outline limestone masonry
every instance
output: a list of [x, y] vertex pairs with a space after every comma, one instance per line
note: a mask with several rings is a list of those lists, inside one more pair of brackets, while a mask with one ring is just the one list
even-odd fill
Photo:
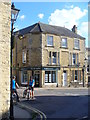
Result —
[[8, 119], [9, 115], [10, 103], [10, 35], [11, 37], [10, 28], [11, 12], [11, 2], [10, 0], [7, 2], [0, 2], [0, 119], [3, 118], [4, 118]]

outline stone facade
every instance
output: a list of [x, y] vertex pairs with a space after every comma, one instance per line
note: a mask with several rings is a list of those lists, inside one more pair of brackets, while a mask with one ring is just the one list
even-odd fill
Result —
[[[23, 32], [23, 37], [21, 40], [19, 36], [20, 35], [20, 31], [16, 32], [15, 35], [15, 46], [13, 50], [13, 74], [16, 75], [17, 79], [17, 82], [22, 85], [28, 82], [29, 78], [33, 75], [35, 78], [36, 86], [44, 87], [47, 86], [71, 86], [75, 84], [76, 85], [77, 84], [82, 86], [83, 82], [83, 79], [85, 83], [85, 79], [82, 70], [84, 65], [85, 53], [85, 39], [77, 38], [77, 39], [79, 42], [79, 47], [78, 49], [74, 47], [75, 42], [75, 38], [70, 36], [64, 36], [53, 33], [43, 32], [37, 32], [38, 28], [36, 30], [37, 25], [31, 30], [34, 30], [34, 32], [25, 33], [25, 35]], [[53, 44], [52, 46], [48, 46], [48, 39], [47, 41], [48, 36], [52, 38], [53, 40]], [[63, 47], [62, 44], [62, 39], [67, 39], [67, 47]], [[73, 56], [75, 55], [75, 62], [73, 65], [74, 60]], [[25, 59], [25, 62], [23, 62], [23, 59]], [[24, 52], [24, 58], [22, 57], [23, 55]], [[24, 33], [24, 30], [20, 30], [23, 31]], [[66, 81], [64, 79], [65, 77]], [[41, 29], [43, 26], [42, 24], [42, 26]]]
[[86, 77], [87, 81], [87, 85], [90, 86], [90, 48], [86, 48], [86, 59], [85, 64], [86, 74], [87, 72]]
[[9, 116], [10, 102], [10, 27], [11, 11], [11, 1], [7, 1], [9, 2], [0, 2], [0, 119], [3, 118], [7, 118], [7, 120]]

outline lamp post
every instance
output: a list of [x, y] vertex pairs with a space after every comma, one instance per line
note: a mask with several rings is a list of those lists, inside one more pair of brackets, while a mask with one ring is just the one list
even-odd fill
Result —
[[10, 91], [11, 91], [10, 96], [10, 119], [13, 120], [14, 119], [13, 112], [13, 105], [12, 92], [13, 92], [12, 89], [12, 55], [13, 43], [14, 39], [12, 38], [14, 37], [13, 32], [14, 28], [13, 27], [15, 21], [16, 21], [18, 14], [20, 10], [15, 8], [14, 3], [12, 3], [11, 8], [11, 51], [10, 58], [11, 62], [10, 67], [10, 78], [11, 82]]
[[82, 68], [83, 76], [83, 88], [84, 86], [84, 67]]

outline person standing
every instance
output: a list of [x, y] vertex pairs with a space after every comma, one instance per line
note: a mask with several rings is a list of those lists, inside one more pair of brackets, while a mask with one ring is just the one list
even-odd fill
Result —
[[31, 97], [31, 91], [32, 93], [32, 100], [34, 97], [34, 88], [35, 82], [34, 78], [30, 76], [29, 86], [30, 94], [30, 99]]
[[16, 87], [19, 88], [18, 84], [17, 84], [15, 79], [17, 78], [14, 76], [13, 75], [12, 84], [12, 90], [14, 94], [15, 92], [17, 96], [17, 100], [19, 103], [20, 100], [17, 92]]

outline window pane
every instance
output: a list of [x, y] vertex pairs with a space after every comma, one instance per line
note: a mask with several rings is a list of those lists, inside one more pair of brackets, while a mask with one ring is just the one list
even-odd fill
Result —
[[66, 38], [62, 38], [62, 47], [67, 47], [67, 39]]
[[24, 73], [23, 76], [23, 81], [25, 84], [28, 80], [27, 79], [27, 73]]
[[73, 65], [76, 64], [76, 54], [73, 54]]
[[51, 72], [49, 75], [49, 81], [51, 84]]
[[52, 55], [53, 61], [53, 63], [56, 64], [56, 52], [53, 52], [53, 57]]
[[49, 52], [49, 64], [51, 64], [51, 52]]
[[79, 40], [75, 39], [74, 42], [74, 47], [78, 49], [79, 49]]
[[47, 36], [47, 45], [49, 46], [53, 46], [53, 36]]
[[22, 55], [22, 63], [26, 63], [26, 52], [23, 52]]
[[56, 72], [54, 71], [45, 71], [45, 83], [55, 83], [56, 81]]
[[49, 74], [45, 73], [45, 81], [47, 84], [48, 80], [48, 75]]

